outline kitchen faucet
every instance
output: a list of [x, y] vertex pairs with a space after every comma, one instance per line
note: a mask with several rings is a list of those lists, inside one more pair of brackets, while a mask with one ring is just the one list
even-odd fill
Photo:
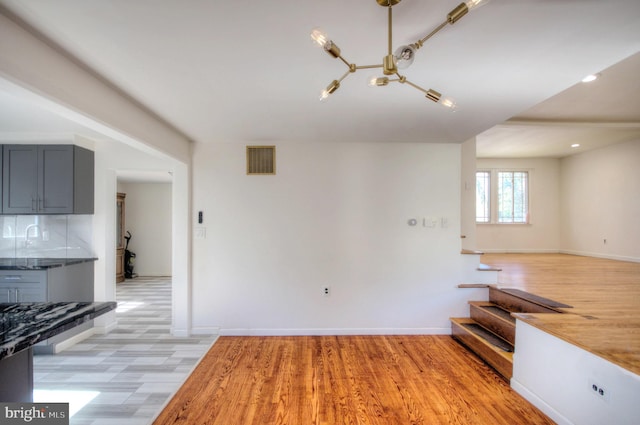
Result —
[[25, 247], [29, 247], [33, 242], [33, 241], [29, 239], [29, 234], [31, 229], [35, 227], [36, 231], [35, 237], [37, 238], [39, 235], [40, 225], [38, 224], [31, 224], [26, 227], [25, 232]]

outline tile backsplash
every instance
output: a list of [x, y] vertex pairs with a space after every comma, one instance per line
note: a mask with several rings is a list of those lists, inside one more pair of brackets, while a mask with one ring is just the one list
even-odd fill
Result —
[[0, 215], [0, 224], [2, 231], [0, 242], [0, 257], [7, 258], [89, 258], [93, 257], [92, 250], [92, 215], [20, 215], [14, 216]]

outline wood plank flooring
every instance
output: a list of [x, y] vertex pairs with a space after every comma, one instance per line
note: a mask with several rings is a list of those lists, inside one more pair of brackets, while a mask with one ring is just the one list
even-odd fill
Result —
[[518, 289], [573, 306], [573, 308], [561, 309], [567, 314], [557, 315], [531, 315], [527, 322], [543, 330], [608, 360], [640, 376], [640, 263], [629, 262], [562, 254], [484, 254], [481, 262], [502, 268], [498, 275], [498, 286]]
[[448, 336], [303, 336], [299, 337], [220, 337], [189, 378], [155, 421], [154, 425], [192, 424], [205, 425], [277, 425], [331, 425], [364, 424], [371, 425], [468, 424], [550, 424], [554, 423], [517, 394], [490, 368]]

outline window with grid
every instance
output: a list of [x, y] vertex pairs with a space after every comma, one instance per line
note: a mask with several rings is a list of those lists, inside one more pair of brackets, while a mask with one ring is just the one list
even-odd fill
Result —
[[476, 223], [525, 224], [529, 223], [529, 171], [496, 170], [476, 171]]
[[476, 222], [481, 223], [489, 223], [491, 218], [490, 213], [490, 192], [491, 194], [490, 185], [490, 171], [478, 171], [476, 174]]
[[498, 223], [528, 223], [528, 172], [524, 171], [498, 171]]

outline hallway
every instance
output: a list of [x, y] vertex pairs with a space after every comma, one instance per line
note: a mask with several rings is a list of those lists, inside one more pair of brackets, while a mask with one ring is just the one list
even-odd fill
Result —
[[150, 278], [140, 277], [117, 284], [117, 328], [107, 335], [95, 335], [56, 355], [38, 355], [34, 357], [34, 397], [36, 402], [70, 402], [71, 425], [145, 425], [150, 423], [184, 381], [215, 340], [216, 335], [199, 335], [186, 338], [175, 338], [170, 334], [171, 320], [171, 278]]

